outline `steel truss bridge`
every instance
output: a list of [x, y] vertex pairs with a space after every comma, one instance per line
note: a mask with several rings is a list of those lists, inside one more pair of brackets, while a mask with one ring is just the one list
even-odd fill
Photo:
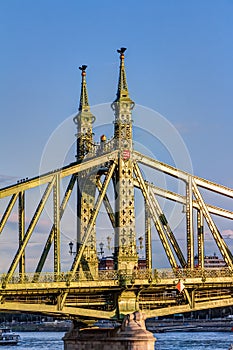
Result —
[[[123, 315], [141, 309], [149, 317], [233, 305], [233, 256], [216, 223], [216, 218], [233, 220], [233, 212], [205, 201], [205, 193], [218, 194], [217, 198], [221, 203], [221, 198], [233, 199], [233, 190], [229, 188], [193, 175], [139, 153], [133, 149], [132, 122], [131, 116], [134, 103], [129, 96], [124, 63], [124, 47], [117, 51], [120, 55], [120, 69], [117, 96], [112, 106], [115, 115], [114, 128], [114, 136], [108, 141], [103, 134], [99, 143], [94, 143], [92, 128], [95, 118], [90, 111], [86, 82], [86, 66], [81, 66], [82, 82], [79, 109], [74, 121], [77, 126], [77, 160], [69, 165], [34, 178], [24, 180], [13, 185], [0, 189], [1, 208], [0, 227], [1, 238], [9, 237], [9, 227], [12, 217], [16, 218], [17, 229], [16, 250], [9, 249], [9, 265], [0, 277], [0, 312], [26, 312], [39, 313], [82, 320], [92, 320], [102, 318], [121, 319]], [[108, 270], [99, 270], [99, 254], [97, 244], [96, 220], [103, 207], [114, 234], [113, 268]], [[62, 269], [62, 260], [67, 247], [61, 244], [61, 223], [75, 193], [75, 228], [77, 237], [74, 255], [69, 269]], [[174, 201], [184, 208], [185, 228], [183, 234], [185, 245], [180, 243], [169, 222], [161, 204], [161, 198], [166, 201]], [[135, 190], [139, 191], [144, 203], [144, 222], [145, 264], [144, 268], [138, 268], [139, 261], [135, 223]], [[31, 262], [27, 260], [27, 254], [39, 223], [49, 204], [53, 223], [43, 236], [44, 246], [32, 257], [37, 266], [32, 270]], [[205, 268], [206, 227], [225, 263], [224, 267], [212, 269]], [[162, 269], [152, 268], [153, 243], [152, 238], [152, 230], [156, 231], [161, 245], [170, 265], [170, 269]], [[158, 172], [182, 183], [183, 191], [172, 191], [155, 185]], [[29, 221], [25, 211], [31, 204], [27, 202], [28, 194], [35, 189], [39, 189], [37, 197], [33, 200], [37, 203]], [[147, 167], [154, 177], [153, 182], [146, 180], [143, 174]], [[52, 255], [52, 269], [46, 271], [46, 264]], [[109, 191], [113, 192], [114, 200], [110, 200]], [[0, 247], [4, 259], [4, 244]]]

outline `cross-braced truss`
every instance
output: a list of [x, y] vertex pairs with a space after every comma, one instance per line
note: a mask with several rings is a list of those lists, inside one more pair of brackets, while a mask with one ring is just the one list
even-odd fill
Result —
[[[38, 312], [82, 319], [109, 318], [120, 318], [123, 314], [140, 309], [149, 317], [233, 304], [233, 256], [217, 225], [217, 218], [233, 220], [233, 212], [212, 204], [206, 200], [205, 193], [219, 194], [219, 198], [233, 198], [233, 190], [226, 187], [192, 175], [188, 173], [139, 153], [133, 149], [131, 112], [134, 105], [128, 94], [124, 64], [124, 47], [119, 51], [121, 62], [117, 97], [112, 106], [115, 114], [114, 137], [108, 142], [103, 134], [99, 145], [93, 142], [92, 125], [95, 119], [90, 111], [86, 86], [86, 66], [80, 67], [82, 74], [82, 84], [79, 111], [74, 120], [77, 125], [77, 161], [67, 166], [37, 177], [0, 189], [0, 205], [2, 212], [0, 219], [2, 268], [0, 295], [0, 310], [28, 312]], [[114, 233], [111, 260], [114, 264], [101, 269], [103, 251], [98, 252], [98, 228], [96, 224], [99, 216], [103, 214], [103, 207], [105, 211], [105, 218]], [[172, 225], [160, 199], [177, 203], [183, 211], [185, 226], [177, 231]], [[224, 261], [221, 269], [205, 269], [205, 250], [210, 238]], [[64, 220], [74, 221], [71, 231], [75, 234], [76, 247], [72, 254], [72, 259], [67, 259], [67, 241], [64, 245]], [[135, 191], [139, 191], [143, 203], [144, 231], [138, 236], [135, 214], [136, 202]], [[156, 177], [159, 172], [182, 184], [179, 191], [171, 191], [156, 185]], [[158, 253], [158, 245], [162, 249], [171, 270], [160, 270], [154, 264], [153, 258]], [[38, 227], [48, 216], [44, 230], [38, 236]], [[41, 243], [32, 249], [34, 237]], [[145, 178], [146, 169], [150, 169], [150, 180]], [[11, 254], [7, 262], [4, 258], [6, 251]], [[9, 239], [10, 243], [5, 250], [4, 240]], [[69, 216], [70, 207], [75, 215]], [[143, 248], [143, 259], [139, 254]], [[10, 239], [17, 232], [17, 238]], [[155, 234], [160, 244], [154, 238]], [[33, 249], [33, 256], [29, 255]]]
[[[18, 248], [7, 271], [1, 277], [1, 309], [41, 312], [83, 317], [119, 317], [118, 310], [122, 313], [128, 312], [140, 307], [149, 316], [187, 311], [232, 304], [232, 255], [213, 219], [213, 215], [233, 220], [233, 212], [205, 203], [200, 189], [216, 192], [224, 196], [233, 197], [233, 190], [194, 176], [150, 158], [137, 152], [133, 152], [131, 158], [133, 166], [133, 180], [135, 188], [140, 189], [145, 201], [145, 221], [149, 221], [150, 228], [145, 233], [146, 269], [115, 269], [106, 271], [100, 270], [94, 276], [91, 272], [83, 274], [79, 268], [84, 251], [99, 212], [102, 202], [106, 207], [106, 214], [115, 230], [115, 215], [107, 196], [108, 188], [116, 170], [121, 152], [114, 151], [50, 173], [0, 190], [0, 198], [9, 198], [0, 223], [2, 235], [7, 234], [7, 222], [16, 207], [18, 211], [19, 237]], [[94, 167], [101, 169], [104, 165], [105, 171], [101, 178], [96, 176], [97, 194], [85, 233], [69, 270], [61, 271], [61, 251], [68, 249], [60, 245], [60, 223], [76, 183], [78, 174]], [[194, 267], [194, 257], [189, 254], [185, 255], [163, 212], [159, 203], [160, 196], [187, 206], [188, 201], [192, 211], [198, 214], [197, 229], [195, 230], [192, 223], [188, 223], [190, 212], [185, 211], [186, 221], [190, 232], [186, 232], [188, 252], [190, 242], [197, 241], [198, 251], [198, 267]], [[34, 258], [38, 261], [34, 272], [25, 268], [26, 250], [33, 236], [33, 232], [45, 207], [50, 195], [53, 199], [53, 222], [47, 235], [43, 238], [45, 242], [44, 247]], [[157, 187], [143, 178], [140, 168], [143, 165], [182, 180], [189, 189], [189, 197]], [[212, 270], [204, 268], [204, 250], [205, 244], [204, 219], [226, 263], [225, 268]], [[171, 267], [169, 270], [152, 269], [153, 241], [151, 237], [151, 222], [155, 227]], [[34, 214], [25, 231], [24, 213], [26, 204], [27, 192], [38, 186], [46, 186]], [[43, 269], [51, 250], [53, 251], [53, 271], [49, 273]], [[66, 177], [70, 179], [62, 197], [59, 190], [62, 180]], [[184, 281], [185, 292], [181, 293], [175, 288], [179, 280]]]

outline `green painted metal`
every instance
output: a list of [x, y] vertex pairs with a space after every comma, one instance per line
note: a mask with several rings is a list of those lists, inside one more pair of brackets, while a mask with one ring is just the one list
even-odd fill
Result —
[[[7, 225], [18, 200], [18, 247], [5, 274], [0, 275], [0, 311], [39, 312], [56, 316], [69, 317], [85, 320], [100, 318], [112, 318], [119, 319], [128, 313], [141, 310], [149, 317], [222, 306], [233, 305], [233, 257], [211, 214], [233, 220], [233, 211], [206, 203], [199, 188], [233, 199], [233, 190], [226, 187], [192, 175], [135, 151], [133, 145], [132, 111], [135, 104], [130, 97], [126, 78], [125, 63], [125, 47], [117, 51], [120, 55], [120, 65], [117, 95], [112, 105], [114, 113], [114, 136], [108, 140], [106, 136], [102, 135], [99, 143], [94, 141], [92, 128], [95, 120], [89, 105], [86, 78], [86, 66], [81, 66], [81, 91], [78, 111], [74, 119], [77, 129], [77, 153], [75, 162], [55, 171], [0, 189], [0, 198], [9, 198], [6, 209], [2, 211], [0, 222], [1, 237], [7, 234]], [[77, 224], [77, 251], [69, 271], [61, 271], [61, 253], [63, 248], [60, 238], [60, 223], [76, 183], [78, 188], [78, 194], [76, 202]], [[111, 224], [111, 232], [114, 231], [114, 270], [99, 270], [98, 263], [96, 222], [101, 206], [106, 209], [106, 216]], [[37, 257], [38, 261], [36, 269], [30, 274], [28, 270], [26, 249], [30, 249], [29, 242], [35, 231], [36, 226], [45, 210], [50, 198], [53, 222], [46, 237], [43, 252]], [[187, 254], [184, 253], [159, 202], [158, 196], [185, 205], [186, 229], [183, 236], [188, 238], [186, 244]], [[145, 230], [142, 234], [145, 240], [145, 269], [138, 268], [137, 237], [135, 221], [135, 187], [144, 196]], [[165, 188], [160, 188], [145, 180], [140, 169], [141, 164], [183, 182], [187, 188], [184, 194], [169, 191]], [[203, 230], [206, 222], [209, 227], [213, 238], [226, 263], [221, 269], [210, 270], [205, 268], [204, 263], [205, 236]], [[153, 268], [151, 229], [151, 223], [154, 224], [166, 255], [172, 269], [161, 271]], [[37, 188], [43, 188], [43, 194], [27, 228], [26, 223], [27, 194]], [[54, 255], [53, 260], [53, 270], [50, 274], [43, 270], [52, 246]], [[112, 180], [115, 208], [108, 197], [108, 190]], [[71, 177], [62, 199], [63, 178]], [[196, 245], [199, 264], [197, 268], [193, 265]], [[197, 210], [197, 229], [195, 229], [193, 217]], [[180, 292], [177, 287], [178, 283], [182, 283], [184, 290]]]

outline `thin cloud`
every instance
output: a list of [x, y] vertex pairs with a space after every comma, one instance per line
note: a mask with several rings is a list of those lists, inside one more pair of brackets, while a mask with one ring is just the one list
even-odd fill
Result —
[[222, 235], [224, 238], [233, 239], [233, 230], [229, 229], [225, 230], [223, 230], [222, 233]]
[[[49, 232], [52, 226], [52, 221], [46, 218], [40, 218], [36, 226], [34, 231], [36, 232], [43, 233]], [[18, 214], [15, 212], [13, 212], [8, 219], [7, 222], [8, 227], [15, 228], [15, 225], [18, 224]], [[25, 220], [26, 225], [28, 225], [30, 222], [32, 218], [26, 217]]]

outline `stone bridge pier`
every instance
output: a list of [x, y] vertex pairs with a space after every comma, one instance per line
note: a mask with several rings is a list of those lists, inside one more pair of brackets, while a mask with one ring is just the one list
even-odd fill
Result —
[[150, 331], [146, 330], [145, 321], [142, 313], [137, 311], [131, 314], [126, 315], [121, 326], [115, 329], [99, 328], [89, 328], [81, 329], [73, 327], [70, 331], [66, 333], [63, 339], [64, 343], [64, 350], [112, 350], [154, 350], [154, 346], [156, 339]]

